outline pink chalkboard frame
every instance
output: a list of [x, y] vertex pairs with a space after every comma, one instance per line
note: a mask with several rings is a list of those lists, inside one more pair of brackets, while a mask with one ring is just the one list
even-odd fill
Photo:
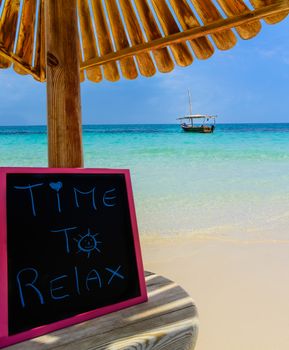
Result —
[[[91, 168], [87, 169], [79, 168], [39, 168], [17, 167], [0, 168], [0, 348], [43, 335], [47, 333], [79, 323], [103, 315], [116, 311], [147, 301], [147, 294], [140, 245], [136, 216], [130, 174], [129, 170], [125, 169], [95, 169]], [[18, 174], [23, 174], [27, 173], [36, 174], [47, 174], [51, 173], [66, 174], [123, 174], [125, 177], [128, 199], [133, 236], [137, 267], [139, 279], [140, 291], [140, 296], [115, 304], [93, 310], [53, 323], [35, 328], [15, 335], [9, 336], [8, 331], [8, 301], [7, 248], [6, 202], [6, 178], [9, 173]]]

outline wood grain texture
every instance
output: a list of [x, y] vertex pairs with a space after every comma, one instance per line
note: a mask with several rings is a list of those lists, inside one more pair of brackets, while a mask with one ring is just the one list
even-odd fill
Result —
[[[268, 23], [275, 23], [285, 18], [289, 12], [289, 0], [250, 0], [256, 10], [249, 10], [245, 0], [78, 0], [78, 17], [82, 51], [83, 55], [80, 60], [80, 80], [84, 80], [84, 72], [91, 81], [98, 82], [102, 80], [102, 72], [107, 80], [116, 81], [120, 78], [119, 67], [123, 76], [129, 79], [134, 79], [138, 76], [137, 65], [141, 74], [148, 77], [153, 75], [157, 67], [160, 72], [170, 72], [174, 67], [173, 56], [178, 65], [186, 66], [192, 63], [193, 57], [186, 41], [190, 44], [197, 58], [202, 59], [210, 57], [213, 53], [213, 46], [206, 36], [211, 35], [218, 48], [224, 50], [233, 47], [237, 40], [231, 28], [235, 28], [242, 39], [250, 39], [258, 33], [261, 27], [260, 19], [264, 19]], [[44, 0], [21, 0], [23, 7], [20, 15], [19, 0], [3, 0], [2, 5], [2, 12], [0, 20], [0, 68], [7, 68], [14, 62], [16, 72], [23, 74], [31, 74], [37, 81], [46, 81], [45, 71], [46, 67], [44, 50], [45, 44], [43, 6]], [[15, 37], [17, 30], [17, 20], [20, 24], [17, 46], [15, 44]], [[226, 15], [224, 19], [218, 10], [219, 6]], [[38, 11], [36, 4], [41, 4]], [[12, 52], [15, 45], [17, 52]], [[199, 23], [199, 16], [203, 23]], [[38, 20], [36, 14], [40, 14]]]
[[193, 350], [196, 343], [198, 332], [198, 317], [196, 307], [192, 300], [184, 290], [173, 282], [161, 276], [148, 273], [146, 276], [146, 281], [149, 299], [147, 303], [142, 304], [107, 315], [67, 328], [48, 334], [44, 336], [6, 348], [10, 350], [81, 350], [127, 350], [132, 349], [147, 350]]
[[[79, 60], [80, 66], [83, 62], [83, 55], [81, 47], [80, 36], [79, 36], [80, 34], [78, 30], [77, 40], [77, 44], [79, 57]], [[80, 76], [79, 74], [80, 79], [80, 83], [81, 83], [85, 81], [85, 75], [84, 70], [80, 70], [79, 68]]]
[[173, 34], [133, 47], [131, 47], [118, 51], [97, 59], [93, 59], [84, 63], [81, 69], [96, 65], [100, 65], [106, 62], [116, 60], [134, 55], [149, 50], [159, 49], [172, 44], [194, 39], [210, 34], [215, 33], [247, 23], [258, 20], [270, 15], [276, 15], [285, 12], [289, 10], [289, 0], [282, 0], [275, 4], [230, 18], [220, 20], [204, 26], [189, 29], [185, 31]]
[[[108, 15], [110, 21], [110, 25], [113, 36], [116, 49], [119, 50], [127, 48], [130, 46], [129, 43], [119, 11], [115, 0], [106, 0], [106, 7]], [[133, 57], [128, 57], [120, 60], [120, 65], [123, 76], [128, 79], [133, 79], [137, 78], [138, 74], [136, 66]]]
[[[121, 6], [123, 16], [126, 26], [131, 42], [132, 46], [135, 45], [141, 44], [145, 42], [144, 37], [139, 24], [133, 6], [132, 8], [131, 0], [119, 0], [120, 8]], [[150, 77], [156, 73], [156, 69], [152, 60], [149, 53], [143, 53], [136, 56], [136, 58], [140, 72], [143, 76]]]
[[[183, 30], [186, 30], [191, 28], [200, 27], [200, 25], [196, 17], [188, 4], [185, 0], [170, 0], [171, 5], [181, 25]], [[190, 43], [195, 54], [198, 59], [206, 59], [212, 56], [214, 52], [213, 46], [207, 37], [201, 37], [194, 40], [191, 40]]]
[[[272, 5], [278, 2], [278, 0], [250, 0], [251, 4], [255, 7], [254, 8], [258, 9], [268, 5]], [[273, 16], [266, 17], [264, 20], [269, 24], [275, 24], [281, 21], [286, 18], [289, 12], [284, 13], [286, 14], [281, 14]]]
[[[34, 44], [34, 36], [36, 17], [36, 4], [37, 4], [36, 0], [24, 0], [22, 11], [18, 36], [15, 54], [19, 57], [26, 63], [31, 65], [33, 56]], [[27, 74], [21, 67], [15, 64], [13, 69], [19, 74]]]
[[[211, 23], [216, 22], [222, 19], [222, 17], [218, 10], [215, 6], [211, 0], [191, 0], [194, 6], [200, 17], [205, 25]], [[227, 50], [231, 48], [236, 44], [237, 40], [234, 34], [229, 28], [225, 30], [211, 35], [218, 49], [223, 50]]]
[[[180, 32], [178, 26], [173, 17], [165, 0], [151, 0], [156, 13], [158, 17], [160, 23], [165, 34], [166, 35], [174, 34]], [[174, 44], [170, 45], [172, 52], [176, 62], [180, 66], [186, 66], [190, 65], [193, 61], [193, 57], [191, 53], [188, 48], [187, 44], [184, 42], [180, 42], [182, 43]]]
[[[243, 1], [244, 0], [217, 0], [221, 7], [228, 17], [233, 17], [240, 14], [244, 13], [248, 13], [250, 11], [249, 9]], [[260, 21], [257, 21], [241, 25], [237, 27], [235, 28], [242, 39], [250, 39], [257, 35], [261, 29], [261, 25]]]
[[9, 62], [18, 64], [26, 73], [31, 75], [33, 76], [35, 80], [40, 81], [40, 79], [37, 73], [32, 66], [31, 66], [26, 63], [20, 58], [12, 53], [10, 52], [9, 54], [7, 51], [1, 43], [0, 44], [0, 57], [3, 58]]
[[[87, 0], [77, 0], [78, 8], [78, 13], [82, 43], [82, 45], [84, 56], [84, 61], [93, 57], [98, 57], [98, 53], [97, 51], [94, 33], [91, 19], [89, 7]], [[95, 67], [86, 71], [86, 75], [87, 73], [87, 78], [91, 81], [96, 82], [100, 82], [102, 79], [102, 75], [100, 67]]]
[[[17, 26], [17, 22], [20, 4], [20, 0], [5, 0], [4, 6], [0, 22], [0, 42], [4, 47], [6, 52], [9, 53], [13, 51], [14, 44], [15, 40]], [[0, 56], [0, 68], [7, 68], [11, 66], [11, 61], [8, 60]]]
[[76, 6], [76, 0], [45, 0], [46, 22], [47, 64], [47, 98], [48, 120], [48, 129], [49, 167], [83, 167], [83, 162], [82, 142], [81, 127], [81, 116], [79, 54], [78, 32]]
[[[144, 29], [148, 41], [152, 41], [162, 37], [161, 33], [157, 25], [151, 10], [146, 0], [135, 0], [136, 7]], [[166, 73], [172, 71], [174, 67], [174, 63], [171, 57], [167, 48], [161, 48], [163, 49], [154, 50], [152, 51], [156, 62], [157, 67], [160, 72]]]
[[40, 5], [38, 19], [37, 30], [36, 47], [35, 51], [34, 68], [38, 75], [40, 80], [42, 82], [46, 80], [46, 72], [45, 51], [45, 28], [44, 7], [44, 0], [40, 0]]
[[[113, 52], [113, 46], [111, 38], [107, 21], [105, 15], [103, 6], [101, 0], [92, 0], [92, 6], [97, 35], [99, 50], [100, 48], [100, 54], [103, 55]], [[110, 62], [103, 66], [105, 78], [110, 81], [119, 81], [120, 77], [118, 69], [116, 62]]]

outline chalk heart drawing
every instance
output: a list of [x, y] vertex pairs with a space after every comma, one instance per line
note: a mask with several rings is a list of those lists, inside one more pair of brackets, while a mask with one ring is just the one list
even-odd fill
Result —
[[58, 192], [62, 187], [62, 182], [58, 181], [60, 182], [51, 182], [49, 185], [52, 189]]

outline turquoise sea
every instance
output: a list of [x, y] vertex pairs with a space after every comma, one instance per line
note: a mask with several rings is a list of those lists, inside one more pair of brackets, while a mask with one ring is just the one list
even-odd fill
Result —
[[[140, 233], [145, 236], [171, 236], [192, 235], [201, 239], [289, 240], [289, 124], [226, 124], [218, 125], [214, 134], [192, 134], [182, 132], [178, 125], [118, 125], [84, 126], [83, 131], [85, 159], [85, 167], [129, 168], [131, 172]], [[47, 139], [46, 128], [42, 126], [16, 127], [0, 127], [0, 166], [47, 166]]]

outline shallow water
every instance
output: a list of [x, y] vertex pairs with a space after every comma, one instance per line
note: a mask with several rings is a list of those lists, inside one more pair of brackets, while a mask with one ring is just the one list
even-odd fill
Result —
[[[215, 134], [192, 134], [182, 132], [178, 125], [130, 125], [84, 126], [83, 131], [85, 158], [85, 167], [130, 168], [132, 176], [139, 228], [142, 235], [196, 235], [201, 238], [235, 238], [281, 240], [289, 240], [288, 226], [289, 218], [289, 124], [227, 124], [217, 126]], [[0, 166], [47, 166], [47, 137], [45, 127], [0, 127]]]

